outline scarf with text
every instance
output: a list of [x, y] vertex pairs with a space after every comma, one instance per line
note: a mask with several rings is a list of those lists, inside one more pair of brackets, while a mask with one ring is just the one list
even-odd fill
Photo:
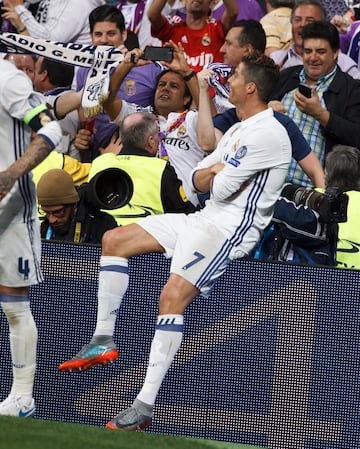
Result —
[[102, 111], [102, 104], [108, 96], [110, 79], [110, 68], [119, 64], [123, 58], [123, 54], [117, 48], [106, 46], [102, 46], [86, 45], [74, 43], [66, 43], [44, 40], [12, 33], [0, 33], [0, 52], [5, 53], [30, 53], [45, 57], [56, 61], [72, 65], [89, 68], [89, 70], [83, 90], [81, 103], [86, 117], [90, 117], [99, 113]]

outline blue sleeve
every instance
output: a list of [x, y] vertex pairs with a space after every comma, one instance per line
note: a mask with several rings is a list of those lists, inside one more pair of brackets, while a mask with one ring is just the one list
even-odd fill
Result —
[[274, 111], [274, 116], [286, 129], [290, 138], [292, 147], [292, 155], [294, 159], [298, 162], [305, 158], [312, 150], [302, 133], [292, 119], [283, 114]]
[[216, 115], [213, 119], [213, 123], [215, 128], [220, 130], [223, 134], [232, 126], [239, 121], [236, 114], [236, 109], [234, 108], [229, 110], [228, 110], [221, 114]]

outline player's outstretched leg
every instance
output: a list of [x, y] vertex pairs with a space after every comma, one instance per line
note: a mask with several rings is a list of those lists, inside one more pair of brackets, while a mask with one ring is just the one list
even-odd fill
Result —
[[63, 371], [76, 372], [85, 371], [97, 365], [104, 365], [117, 359], [119, 353], [117, 348], [111, 337], [99, 335], [100, 336], [94, 336], [90, 343], [86, 345], [71, 359], [66, 361], [59, 365], [58, 370]]
[[153, 405], [146, 404], [138, 399], [135, 399], [131, 407], [123, 411], [107, 423], [106, 427], [115, 430], [131, 431], [142, 430], [151, 425], [152, 421], [153, 413]]

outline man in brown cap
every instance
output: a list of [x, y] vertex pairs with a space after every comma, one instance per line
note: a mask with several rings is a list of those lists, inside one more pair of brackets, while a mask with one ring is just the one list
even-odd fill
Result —
[[42, 175], [37, 185], [37, 193], [40, 218], [44, 217], [41, 223], [41, 237], [50, 240], [61, 240], [72, 241], [76, 243], [101, 243], [102, 235], [108, 230], [117, 226], [115, 219], [110, 215], [97, 209], [95, 211], [86, 200], [85, 189], [87, 188], [82, 188], [78, 191], [74, 184], [71, 176], [65, 171], [61, 169], [51, 169]]

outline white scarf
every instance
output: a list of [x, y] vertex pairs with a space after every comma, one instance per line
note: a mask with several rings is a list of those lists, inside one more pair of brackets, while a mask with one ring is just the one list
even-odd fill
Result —
[[86, 45], [74, 43], [66, 43], [44, 40], [12, 33], [0, 33], [0, 52], [9, 53], [33, 53], [54, 60], [73, 65], [90, 68], [83, 91], [81, 103], [86, 117], [90, 117], [97, 114], [102, 111], [102, 104], [108, 96], [110, 78], [109, 73], [110, 67], [116, 66], [123, 58], [123, 54], [117, 48], [106, 46], [102, 46]]

